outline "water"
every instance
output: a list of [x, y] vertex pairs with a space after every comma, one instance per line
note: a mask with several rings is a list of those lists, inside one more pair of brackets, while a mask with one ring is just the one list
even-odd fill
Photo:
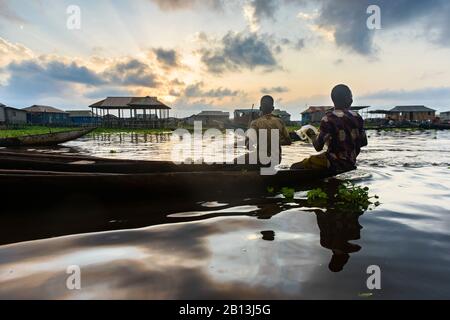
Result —
[[[437, 299], [450, 298], [450, 173], [450, 131], [386, 132], [369, 132], [370, 146], [364, 150], [359, 159], [359, 170], [343, 177], [370, 188], [370, 194], [380, 196], [381, 206], [360, 215], [309, 207], [304, 199], [305, 193], [297, 192], [295, 201], [285, 202], [281, 197], [224, 200], [206, 198], [201, 203], [142, 203], [111, 208], [101, 204], [83, 213], [69, 207], [65, 213], [49, 211], [41, 216], [42, 227], [32, 222], [9, 218], [5, 222], [13, 231], [16, 241], [0, 246], [0, 298], [85, 299], [197, 299], [205, 298], [328, 299], [363, 299], [418, 298]], [[89, 137], [67, 144], [61, 149], [40, 151], [92, 154], [104, 157], [169, 160], [171, 153], [171, 142], [165, 137], [136, 136], [120, 135]], [[284, 149], [284, 166], [312, 153], [311, 146], [297, 143]], [[66, 268], [71, 265], [80, 265], [82, 290], [72, 291], [66, 289]], [[367, 268], [374, 264], [381, 268], [381, 290], [370, 291], [367, 287]], [[55, 236], [51, 228], [58, 225], [58, 232]], [[34, 238], [42, 240], [22, 242]]]

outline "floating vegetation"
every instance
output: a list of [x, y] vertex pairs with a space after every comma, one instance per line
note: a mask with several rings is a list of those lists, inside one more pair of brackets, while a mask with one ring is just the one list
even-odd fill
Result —
[[[377, 195], [373, 196], [369, 196], [369, 188], [365, 187], [357, 186], [350, 182], [343, 182], [338, 188], [336, 193], [331, 198], [325, 191], [320, 188], [309, 191], [307, 195], [308, 200], [307, 200], [310, 205], [319, 206], [328, 205], [328, 204], [336, 209], [359, 212], [371, 209], [371, 205], [376, 207], [380, 205], [379, 198]], [[378, 200], [373, 202], [373, 199]]]
[[273, 194], [275, 192], [275, 188], [273, 187], [267, 187], [267, 191], [269, 194]]
[[75, 128], [59, 127], [52, 127], [52, 128], [44, 126], [22, 126], [24, 127], [19, 127], [12, 129], [0, 129], [0, 138], [15, 138], [33, 135], [40, 135], [52, 133], [64, 132], [73, 130]]
[[295, 196], [295, 189], [291, 188], [290, 188], [284, 187], [286, 188], [282, 188], [281, 191], [282, 194], [286, 200], [293, 200]]
[[308, 192], [307, 195], [308, 203], [319, 205], [326, 204], [328, 200], [328, 195], [320, 188], [316, 189], [314, 189]]

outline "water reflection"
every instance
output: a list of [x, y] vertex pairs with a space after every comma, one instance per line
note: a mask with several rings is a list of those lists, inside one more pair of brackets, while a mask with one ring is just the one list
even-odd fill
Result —
[[323, 248], [330, 249], [333, 255], [329, 264], [329, 269], [333, 272], [341, 272], [350, 259], [350, 254], [358, 252], [361, 250], [361, 246], [348, 242], [352, 240], [360, 240], [361, 236], [360, 232], [362, 227], [359, 223], [359, 215], [354, 213], [330, 212], [323, 213], [325, 212], [316, 212], [318, 225], [320, 230], [320, 242]]
[[[370, 146], [360, 157], [360, 170], [341, 177], [370, 187], [372, 193], [380, 196], [383, 205], [370, 212], [351, 212], [336, 209], [332, 204], [316, 207], [307, 203], [304, 192], [297, 193], [295, 199], [286, 201], [281, 197], [242, 199], [217, 199], [206, 196], [200, 203], [160, 200], [125, 204], [118, 202], [102, 203], [89, 198], [73, 198], [58, 205], [56, 198], [46, 202], [47, 208], [32, 207], [27, 210], [2, 211], [0, 258], [0, 298], [103, 299], [304, 299], [361, 299], [360, 293], [367, 292], [367, 266], [379, 265], [383, 275], [383, 290], [374, 292], [373, 299], [450, 298], [450, 213], [448, 208], [450, 177], [449, 172], [450, 134], [446, 132], [422, 132], [404, 133], [371, 131]], [[42, 150], [46, 152], [72, 152], [117, 158], [170, 160], [171, 141], [125, 135], [119, 137], [112, 135], [104, 141], [88, 138], [69, 143], [59, 150]], [[66, 267], [73, 264], [81, 266], [83, 274], [82, 291], [70, 292], [65, 288]], [[311, 146], [297, 143], [284, 150], [286, 164], [312, 152]], [[336, 181], [331, 180], [321, 186], [331, 195]]]
[[273, 231], [262, 231], [261, 233], [263, 237], [262, 238], [263, 240], [268, 241], [275, 241], [275, 239], [276, 233]]

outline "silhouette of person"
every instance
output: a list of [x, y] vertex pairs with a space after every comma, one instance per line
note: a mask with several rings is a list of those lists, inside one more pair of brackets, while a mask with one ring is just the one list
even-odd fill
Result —
[[[347, 86], [342, 84], [333, 88], [331, 95], [335, 107], [327, 112], [321, 121], [320, 128], [320, 134], [317, 136], [312, 129], [308, 131], [308, 136], [310, 137], [317, 152], [323, 152], [312, 156], [296, 164], [292, 165], [292, 169], [305, 169], [328, 170], [335, 172], [344, 172], [356, 169], [356, 160], [362, 148], [368, 145], [367, 136], [364, 127], [364, 120], [357, 112], [350, 110], [353, 103], [353, 95], [351, 89]], [[324, 152], [326, 144], [328, 147]]]
[[330, 211], [326, 212], [316, 211], [317, 221], [320, 231], [320, 242], [321, 246], [332, 251], [333, 254], [329, 266], [330, 271], [335, 272], [341, 272], [350, 259], [350, 254], [358, 252], [361, 250], [361, 246], [348, 242], [354, 240], [359, 240], [361, 236], [360, 232], [362, 227], [359, 223], [360, 214], [349, 212], [336, 212]]

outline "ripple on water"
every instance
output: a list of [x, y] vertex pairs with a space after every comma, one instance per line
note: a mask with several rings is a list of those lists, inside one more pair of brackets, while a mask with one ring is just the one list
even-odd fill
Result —
[[[381, 266], [383, 277], [383, 290], [375, 293], [374, 298], [450, 298], [450, 211], [449, 172], [450, 132], [421, 131], [417, 132], [371, 132], [370, 136], [370, 145], [360, 156], [360, 169], [341, 177], [369, 187], [371, 193], [380, 196], [381, 206], [360, 216], [344, 212], [333, 212], [327, 208], [312, 208], [305, 205], [306, 193], [296, 193], [295, 200], [287, 202], [280, 198], [236, 199], [232, 202], [209, 199], [167, 215], [169, 224], [149, 227], [154, 208], [147, 208], [145, 214], [134, 216], [146, 228], [87, 234], [17, 244], [0, 247], [0, 298], [103, 299], [198, 299], [202, 298], [243, 299], [273, 298], [286, 299], [328, 298], [332, 299], [361, 298], [360, 293], [366, 291], [367, 265]], [[83, 139], [66, 144], [64, 148], [51, 152], [70, 152], [117, 158], [170, 160], [172, 144], [166, 139], [125, 135], [119, 137], [111, 135]], [[83, 272], [83, 291], [70, 293], [64, 286], [66, 280], [65, 267], [79, 264]], [[284, 149], [284, 165], [288, 166], [313, 153], [312, 147], [300, 142]], [[122, 223], [114, 223], [119, 229]]]

